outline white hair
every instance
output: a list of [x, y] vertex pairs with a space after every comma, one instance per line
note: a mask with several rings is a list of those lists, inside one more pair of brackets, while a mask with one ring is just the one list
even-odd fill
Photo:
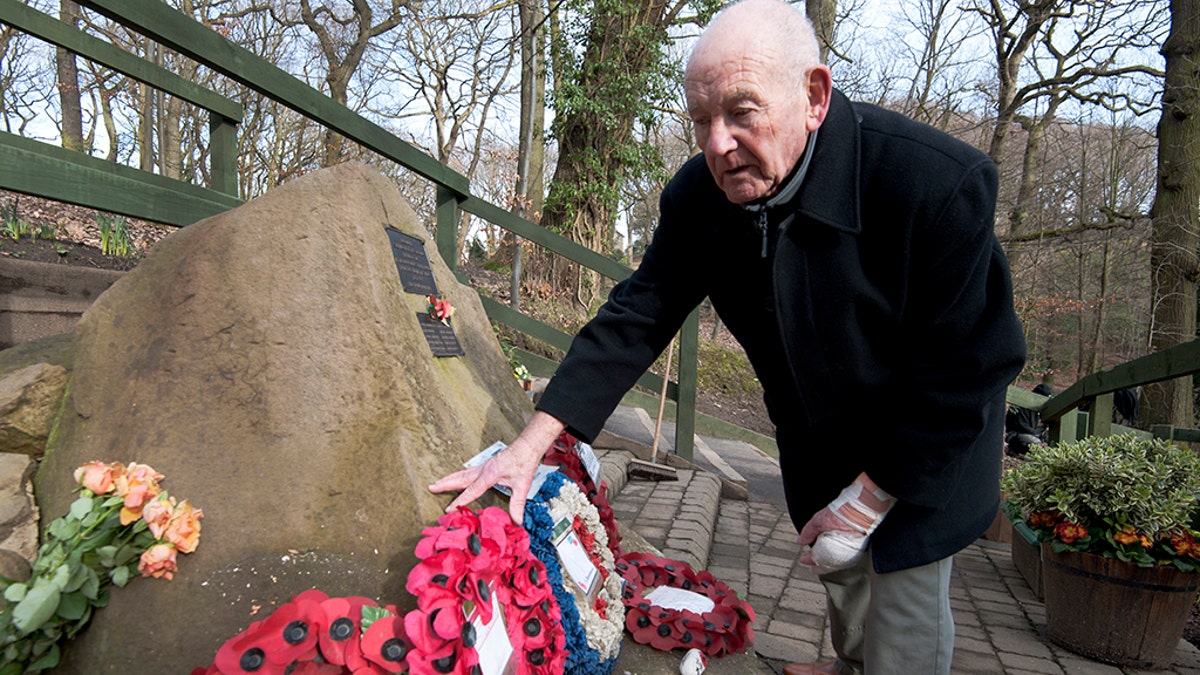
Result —
[[792, 5], [780, 0], [741, 0], [722, 9], [701, 35], [692, 52], [694, 56], [710, 36], [730, 32], [752, 29], [755, 42], [772, 47], [774, 52], [785, 56], [784, 60], [776, 65], [779, 76], [792, 79], [797, 88], [802, 89], [805, 84], [805, 76], [810, 69], [820, 63], [820, 51], [813, 25], [805, 13]]

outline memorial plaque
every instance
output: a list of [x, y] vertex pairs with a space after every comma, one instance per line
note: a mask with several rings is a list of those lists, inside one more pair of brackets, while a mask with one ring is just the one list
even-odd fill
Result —
[[435, 357], [462, 356], [465, 352], [458, 339], [453, 327], [431, 317], [426, 313], [417, 313], [418, 321], [425, 337]]
[[426, 253], [423, 242], [418, 238], [385, 226], [393, 252], [400, 278], [405, 292], [424, 295], [438, 295], [436, 283]]

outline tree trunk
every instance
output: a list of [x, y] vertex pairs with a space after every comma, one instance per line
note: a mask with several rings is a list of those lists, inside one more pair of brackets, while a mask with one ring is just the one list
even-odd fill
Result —
[[[57, 81], [62, 117], [61, 144], [63, 148], [78, 151], [86, 151], [83, 135], [81, 97], [77, 64], [74, 53], [59, 46], [55, 51], [56, 57]], [[80, 6], [72, 0], [60, 0], [60, 20], [73, 28], [77, 28], [81, 17]]]
[[[623, 3], [597, 3], [592, 6], [585, 51], [571, 84], [573, 95], [562, 97], [555, 125], [559, 142], [559, 156], [542, 225], [592, 250], [606, 254], [612, 246], [612, 232], [620, 184], [627, 170], [643, 159], [633, 133], [635, 121], [642, 108], [654, 71], [662, 59], [667, 27], [678, 7], [670, 8], [664, 0], [641, 0]], [[599, 277], [558, 259], [551, 266], [549, 280], [552, 287], [573, 289], [577, 301], [586, 308], [599, 293]]]
[[[1200, 276], [1200, 263], [1197, 258], [1198, 223], [1197, 205], [1200, 201], [1200, 145], [1200, 65], [1196, 62], [1200, 49], [1200, 0], [1171, 0], [1171, 32], [1162, 49], [1166, 62], [1162, 115], [1157, 130], [1159, 142], [1158, 185], [1151, 212], [1152, 224], [1151, 268], [1153, 307], [1151, 350], [1159, 351], [1196, 339], [1197, 280]], [[1144, 388], [1143, 407], [1147, 423], [1190, 427], [1194, 425], [1192, 380], [1190, 376]]]
[[836, 0], [805, 0], [805, 7], [806, 13], [813, 25], [819, 46], [820, 59], [822, 63], [826, 63], [831, 50], [836, 20]]

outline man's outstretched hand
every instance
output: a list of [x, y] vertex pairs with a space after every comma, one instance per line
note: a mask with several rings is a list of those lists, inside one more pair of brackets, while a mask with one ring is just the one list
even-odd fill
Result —
[[428, 487], [433, 494], [460, 490], [459, 496], [446, 508], [446, 512], [451, 512], [479, 498], [494, 485], [504, 485], [511, 489], [509, 512], [515, 524], [522, 524], [526, 499], [538, 467], [547, 451], [565, 428], [565, 424], [548, 414], [539, 411], [534, 414], [518, 437], [509, 445], [482, 464], [445, 476]]

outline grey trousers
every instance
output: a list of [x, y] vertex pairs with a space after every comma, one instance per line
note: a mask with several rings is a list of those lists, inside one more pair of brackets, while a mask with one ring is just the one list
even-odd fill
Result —
[[952, 556], [923, 566], [882, 574], [874, 572], [869, 552], [854, 566], [819, 576], [827, 592], [832, 644], [837, 652], [840, 671], [873, 675], [949, 675], [953, 651], [954, 629], [949, 596]]

